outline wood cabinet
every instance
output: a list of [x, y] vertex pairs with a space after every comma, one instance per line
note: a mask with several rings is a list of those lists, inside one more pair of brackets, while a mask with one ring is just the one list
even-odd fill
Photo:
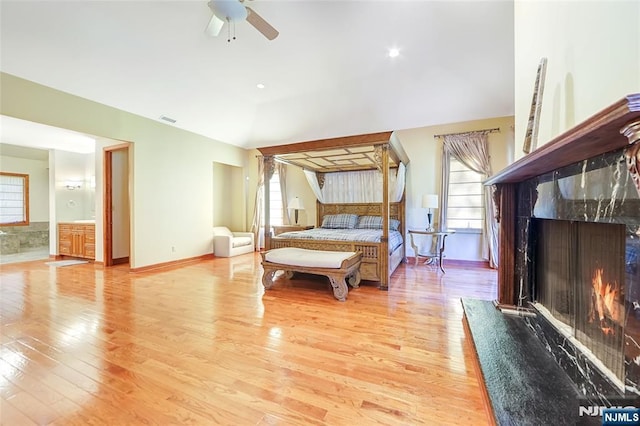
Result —
[[77, 257], [95, 260], [95, 224], [62, 223], [58, 223], [58, 254], [61, 255]]
[[282, 233], [286, 232], [297, 231], [306, 230], [314, 228], [313, 226], [293, 225], [282, 225], [278, 226], [272, 226], [274, 231], [274, 236], [276, 236]]

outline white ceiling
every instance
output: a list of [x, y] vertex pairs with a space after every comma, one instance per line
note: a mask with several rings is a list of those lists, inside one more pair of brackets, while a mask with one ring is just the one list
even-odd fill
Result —
[[[155, 120], [164, 115], [177, 120], [175, 126], [241, 147], [255, 147], [410, 128], [510, 115], [514, 113], [513, 1], [394, 1], [257, 0], [246, 3], [280, 32], [279, 37], [270, 42], [246, 22], [236, 24], [236, 41], [226, 42], [226, 28], [217, 39], [203, 33], [211, 13], [206, 0], [154, 1], [0, 1], [0, 69], [5, 72]], [[401, 55], [392, 59], [386, 55], [390, 47], [398, 47]], [[258, 83], [264, 83], [265, 89], [255, 88]]]
[[[95, 139], [82, 134], [68, 130], [0, 115], [0, 143], [5, 144], [42, 149], [52, 149], [82, 153], [91, 153], [95, 152]], [[4, 147], [5, 152], [10, 148]]]

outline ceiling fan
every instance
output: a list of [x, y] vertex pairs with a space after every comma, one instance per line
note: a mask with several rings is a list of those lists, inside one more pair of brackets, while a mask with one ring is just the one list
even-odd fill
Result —
[[[212, 0], [207, 3], [212, 12], [212, 16], [205, 30], [207, 34], [214, 36], [218, 36], [222, 29], [226, 22], [230, 34], [230, 27], [236, 22], [245, 20], [255, 28], [269, 40], [275, 39], [279, 34], [279, 32], [251, 8], [243, 5], [243, 0]], [[230, 41], [231, 37], [227, 40]]]

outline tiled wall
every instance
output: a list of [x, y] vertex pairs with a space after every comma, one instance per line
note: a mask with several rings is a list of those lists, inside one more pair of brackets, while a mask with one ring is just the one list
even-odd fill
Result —
[[26, 249], [41, 247], [48, 247], [49, 243], [49, 222], [33, 222], [26, 226], [6, 226], [0, 228], [0, 254], [11, 254], [23, 252]]

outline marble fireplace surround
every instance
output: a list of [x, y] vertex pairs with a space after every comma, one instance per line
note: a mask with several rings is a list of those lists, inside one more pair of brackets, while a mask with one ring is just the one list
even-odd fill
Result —
[[[500, 245], [498, 279], [498, 306], [516, 306], [521, 298], [521, 305], [530, 306], [535, 300], [532, 274], [534, 257], [531, 251], [535, 237], [533, 218], [539, 218], [624, 224], [630, 237], [627, 252], [627, 260], [640, 237], [640, 94], [631, 94], [610, 106], [514, 163], [485, 182], [495, 188], [495, 198], [500, 226]], [[640, 395], [640, 339], [635, 327], [627, 327], [625, 350], [625, 380], [616, 382], [595, 367], [598, 363], [585, 354], [542, 314], [532, 318], [524, 318], [531, 330], [543, 343], [576, 384], [581, 394], [590, 400], [604, 404], [613, 398]], [[566, 197], [567, 186], [580, 192], [576, 197]], [[636, 280], [635, 276], [626, 280], [625, 286], [631, 285], [631, 279]], [[604, 194], [598, 193], [599, 185], [606, 189]]]

